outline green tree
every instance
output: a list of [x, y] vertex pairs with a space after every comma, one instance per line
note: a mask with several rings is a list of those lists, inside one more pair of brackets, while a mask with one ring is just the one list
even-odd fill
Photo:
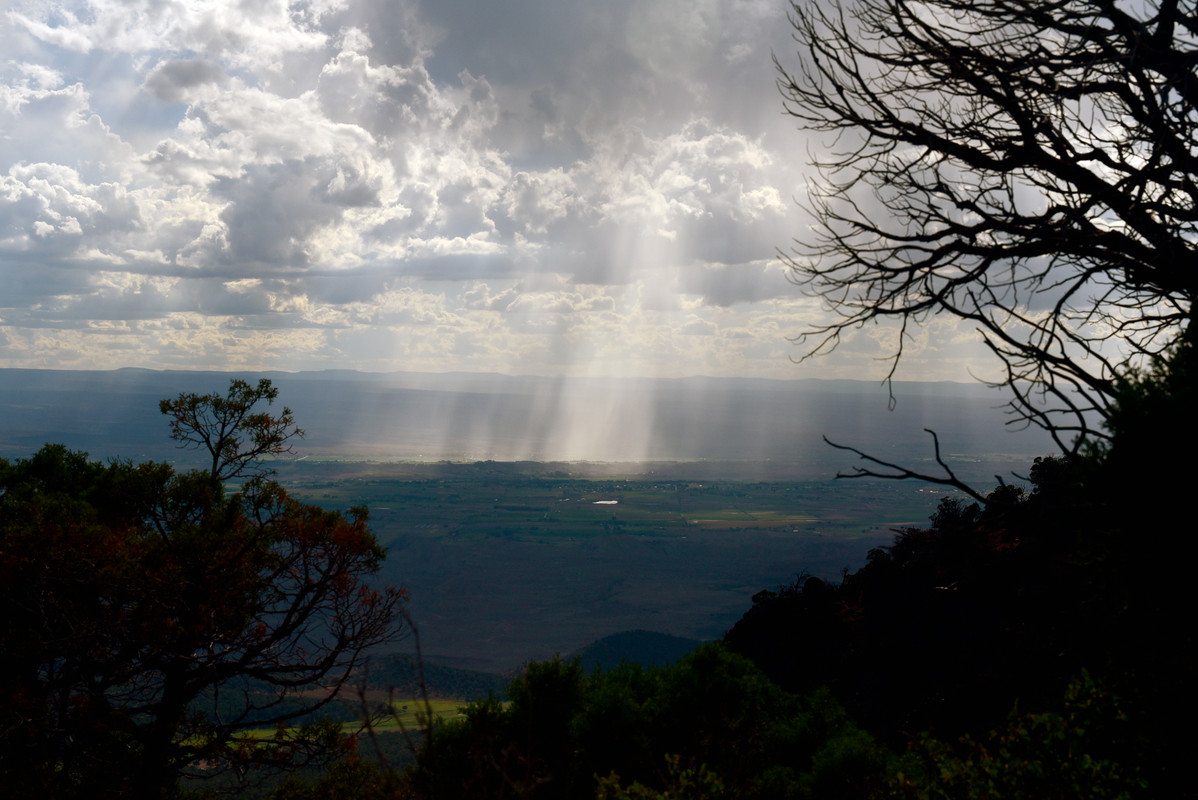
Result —
[[576, 660], [533, 664], [510, 686], [507, 708], [492, 699], [467, 706], [464, 719], [449, 721], [433, 729], [413, 775], [413, 788], [420, 797], [454, 798], [525, 797], [531, 798], [648, 797], [836, 798], [863, 797], [883, 775], [886, 753], [848, 719], [842, 708], [825, 692], [801, 699], [778, 688], [748, 661], [714, 644], [703, 646], [671, 666], [645, 670], [627, 663], [613, 670], [585, 675]]
[[679, 755], [666, 756], [669, 779], [667, 789], [660, 791], [651, 789], [638, 782], [623, 787], [619, 775], [614, 773], [598, 781], [596, 800], [719, 800], [727, 795], [723, 782], [703, 765], [696, 768], [682, 768]]
[[893, 797], [914, 800], [1042, 800], [1082, 798], [1097, 800], [1125, 800], [1142, 795], [1146, 783], [1138, 776], [1135, 761], [1120, 763], [1119, 742], [1128, 735], [1127, 723], [1116, 700], [1086, 673], [1068, 685], [1063, 710], [1034, 713], [1012, 712], [1004, 724], [980, 739], [967, 736], [949, 744], [924, 733], [899, 764], [891, 781]]
[[[13, 796], [163, 798], [175, 794], [181, 776], [243, 775], [253, 765], [284, 767], [337, 754], [343, 740], [332, 724], [290, 725], [327, 704], [359, 665], [364, 650], [397, 637], [404, 590], [371, 585], [385, 554], [368, 529], [364, 508], [346, 515], [295, 502], [278, 484], [254, 477], [235, 494], [226, 494], [218, 478], [255, 468], [251, 453], [265, 440], [251, 438], [248, 452], [222, 445], [213, 472], [177, 473], [166, 464], [96, 463], [60, 445], [48, 445], [29, 459], [0, 463], [0, 654], [5, 666], [0, 683], [0, 782]], [[196, 420], [224, 419], [211, 396], [190, 407]], [[247, 730], [275, 727], [273, 736], [248, 736]], [[259, 420], [252, 427], [280, 430], [277, 424]], [[237, 428], [208, 437], [217, 443]]]
[[801, 332], [809, 357], [833, 349], [849, 329], [893, 319], [901, 331], [893, 352], [892, 377], [911, 329], [938, 313], [970, 323], [1001, 362], [1015, 414], [1050, 431], [1063, 449], [1072, 451], [1079, 437], [1103, 438], [1120, 377], [1169, 347], [1191, 320], [1198, 276], [1194, 267], [1198, 237], [1198, 28], [1190, 4], [1157, 0], [1129, 4], [1096, 0], [800, 0], [792, 3], [792, 21], [800, 49], [797, 69], [778, 68], [787, 111], [809, 130], [827, 135], [806, 207], [813, 225], [787, 258], [795, 282], [827, 304], [832, 320]]

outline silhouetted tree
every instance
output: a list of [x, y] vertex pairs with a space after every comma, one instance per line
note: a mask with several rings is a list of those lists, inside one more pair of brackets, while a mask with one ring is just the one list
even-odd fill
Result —
[[[1198, 710], [1192, 675], [1198, 646], [1189, 620], [1193, 607], [1193, 568], [1198, 552], [1184, 502], [1194, 474], [1186, 461], [1198, 446], [1198, 424], [1194, 420], [1196, 357], [1190, 328], [1178, 343], [1137, 376], [1120, 377], [1105, 425], [1110, 439], [1072, 454], [1037, 459], [1029, 471], [1031, 490], [1007, 485], [994, 489], [981, 504], [945, 497], [926, 528], [902, 530], [891, 546], [870, 551], [867, 564], [831, 590], [809, 593], [806, 585], [754, 595], [754, 605], [725, 636], [726, 645], [751, 659], [781, 686], [800, 693], [825, 684], [871, 732], [898, 748], [923, 730], [945, 742], [970, 737], [957, 745], [926, 748], [928, 772], [905, 789], [915, 796], [1001, 796], [1077, 796], [1082, 783], [1117, 787], [1090, 791], [1093, 796], [1123, 796], [1121, 787], [1148, 787], [1145, 797], [1189, 797], [1195, 794], [1193, 771], [1186, 767], [1196, 739], [1189, 724]], [[1054, 700], [1068, 680], [1086, 672], [1102, 682], [1104, 694], [1122, 706], [1118, 740], [1062, 719]], [[1012, 724], [988, 735], [1015, 706]]]
[[801, 333], [808, 357], [832, 350], [848, 330], [893, 318], [900, 330], [888, 378], [894, 375], [910, 328], [941, 312], [973, 324], [1002, 363], [1015, 414], [1050, 431], [1062, 449], [1073, 450], [1079, 437], [1102, 438], [1119, 377], [1167, 348], [1189, 322], [1198, 278], [1198, 20], [1189, 4], [1166, 0], [1127, 4], [1103, 0], [801, 0], [792, 3], [792, 22], [800, 49], [798, 69], [778, 68], [787, 111], [807, 129], [828, 135], [806, 206], [813, 228], [786, 257], [796, 283], [825, 302], [835, 318]]
[[277, 398], [279, 392], [268, 379], [260, 379], [256, 387], [243, 380], [233, 379], [226, 395], [182, 393], [175, 399], [162, 399], [159, 410], [170, 418], [170, 435], [184, 448], [205, 448], [211, 456], [210, 474], [215, 478], [222, 480], [254, 474], [270, 474], [270, 470], [261, 466], [260, 457], [294, 452], [288, 440], [304, 437], [304, 431], [296, 426], [291, 408], [285, 407], [276, 415], [254, 408], [264, 400], [269, 407]]
[[[227, 495], [217, 479], [254, 469], [253, 457], [270, 438], [247, 433], [250, 450], [228, 445], [239, 431], [283, 431], [291, 428], [290, 414], [263, 420], [244, 408], [229, 416], [214, 395], [186, 405], [198, 439], [219, 444], [212, 472], [176, 473], [166, 464], [96, 463], [60, 445], [49, 445], [27, 460], [0, 463], [0, 657], [0, 784], [15, 797], [172, 797], [181, 775], [209, 776], [258, 764], [285, 766], [335, 754], [342, 740], [333, 724], [286, 726], [328, 703], [358, 665], [364, 650], [397, 637], [403, 590], [370, 584], [385, 555], [367, 527], [364, 508], [345, 515], [296, 502], [278, 484], [254, 477], [237, 494]], [[261, 739], [245, 732], [273, 725], [276, 733]], [[274, 398], [269, 384], [259, 385], [259, 397]]]

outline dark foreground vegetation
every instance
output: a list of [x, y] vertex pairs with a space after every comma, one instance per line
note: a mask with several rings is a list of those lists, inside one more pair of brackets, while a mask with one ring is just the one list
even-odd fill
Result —
[[[277, 395], [269, 383], [233, 381], [226, 396], [184, 394], [161, 403], [176, 441], [205, 450], [209, 468], [180, 474], [163, 463], [96, 463], [60, 445], [48, 445], [28, 459], [0, 463], [0, 648], [0, 785], [13, 797], [159, 798], [173, 795], [181, 778], [292, 769], [336, 757], [344, 743], [338, 724], [320, 712], [356, 672], [366, 651], [400, 634], [403, 590], [371, 585], [384, 555], [367, 527], [364, 508], [345, 515], [298, 503], [266, 475], [259, 456], [287, 451], [287, 440], [298, 435], [287, 408], [273, 415], [263, 410]], [[238, 492], [227, 492], [224, 481], [243, 480]]]
[[[428, 690], [452, 678], [404, 659], [376, 659], [369, 684], [362, 653], [401, 632], [401, 593], [369, 587], [382, 555], [358, 510], [348, 517], [296, 502], [260, 473], [261, 461], [232, 455], [287, 445], [277, 416], [251, 409], [266, 394], [184, 397], [203, 413], [239, 403], [248, 427], [222, 429], [221, 419], [190, 417], [200, 445], [218, 454], [207, 471], [179, 474], [162, 464], [97, 464], [60, 446], [48, 446], [27, 460], [0, 463], [0, 558], [5, 676], [0, 697], [0, 779], [17, 794], [51, 798], [203, 796], [224, 793], [277, 798], [547, 798], [1188, 797], [1198, 790], [1188, 766], [1194, 746], [1193, 638], [1188, 576], [1197, 547], [1177, 509], [1190, 480], [1187, 469], [1156, 469], [1162, 447], [1197, 448], [1194, 345], [1186, 338], [1148, 373], [1121, 382], [1102, 444], [1030, 464], [1026, 489], [1002, 484], [978, 503], [946, 497], [926, 528], [907, 528], [837, 584], [801, 575], [790, 585], [761, 591], [728, 635], [662, 667], [620, 664], [588, 673], [576, 659], [529, 664], [500, 697], [481, 675], [451, 694], [480, 698], [449, 714]], [[221, 477], [245, 480], [235, 493], [224, 489]]]

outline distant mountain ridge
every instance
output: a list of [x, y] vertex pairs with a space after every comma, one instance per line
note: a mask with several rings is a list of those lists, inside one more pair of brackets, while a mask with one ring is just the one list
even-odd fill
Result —
[[549, 378], [478, 373], [238, 372], [153, 371], [149, 370], [75, 371], [0, 369], [0, 457], [29, 455], [46, 441], [59, 441], [99, 458], [188, 459], [167, 438], [157, 401], [184, 391], [223, 392], [230, 378], [270, 378], [309, 436], [300, 444], [300, 455], [396, 461], [584, 461], [627, 462], [713, 460], [740, 461], [829, 461], [822, 435], [884, 456], [927, 455], [929, 440], [923, 428], [935, 428], [947, 453], [1033, 455], [1053, 450], [1039, 431], [1011, 432], [999, 408], [1003, 395], [978, 384], [896, 382], [897, 408], [888, 411], [886, 389], [875, 382], [714, 378]]
[[420, 697], [426, 692], [431, 697], [451, 698], [468, 701], [482, 699], [491, 694], [502, 698], [509, 682], [509, 678], [492, 673], [453, 667], [427, 659], [421, 665], [412, 654], [395, 653], [377, 657], [368, 662], [362, 671], [368, 688], [394, 691], [398, 697]]
[[638, 664], [644, 667], [663, 667], [674, 663], [701, 644], [701, 640], [644, 630], [633, 630], [621, 632], [604, 637], [583, 648], [575, 654], [580, 660], [582, 668], [588, 673], [598, 669], [609, 670], [618, 666], [622, 662]]

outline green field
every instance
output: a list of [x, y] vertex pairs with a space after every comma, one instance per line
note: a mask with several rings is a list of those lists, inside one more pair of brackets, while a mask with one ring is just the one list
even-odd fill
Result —
[[279, 478], [298, 498], [333, 508], [368, 505], [372, 529], [389, 552], [382, 579], [407, 587], [426, 654], [445, 664], [494, 672], [508, 671], [529, 660], [570, 653], [606, 635], [639, 628], [702, 640], [717, 638], [750, 607], [752, 595], [764, 588], [776, 588], [803, 572], [833, 579], [863, 563], [869, 548], [890, 543], [895, 528], [925, 524], [944, 492], [920, 484], [889, 481], [743, 481], [712, 479], [714, 465], [682, 465], [622, 476], [609, 466], [518, 464], [385, 464], [306, 460], [281, 466]]
[[391, 701], [391, 714], [378, 717], [373, 724], [378, 732], [405, 730], [411, 732], [420, 730], [427, 725], [427, 716], [430, 709], [434, 720], [445, 720], [461, 717], [461, 710], [467, 703], [463, 700], [430, 698], [427, 709], [424, 701], [419, 699], [397, 699]]
[[[372, 719], [370, 726], [378, 734], [397, 734], [403, 732], [420, 735], [427, 726], [430, 711], [434, 722], [462, 717], [462, 710], [467, 704], [468, 700], [445, 698], [431, 698], [426, 702], [417, 698], [403, 698], [390, 700], [390, 713], [381, 712]], [[280, 729], [276, 727], [265, 727], [246, 730], [241, 736], [244, 740], [259, 741], [273, 739], [279, 735]], [[365, 729], [361, 721], [342, 723], [344, 732], [349, 733]]]
[[921, 487], [884, 482], [761, 482], [664, 480], [581, 479], [567, 476], [519, 475], [513, 465], [445, 465], [443, 478], [406, 477], [411, 468], [404, 465], [303, 462], [286, 467], [281, 476], [288, 488], [304, 500], [341, 508], [365, 503], [370, 508], [372, 523], [385, 542], [406, 536], [436, 537], [585, 538], [618, 532], [655, 536], [684, 536], [689, 529], [736, 531], [770, 529], [855, 535], [882, 525], [890, 527], [924, 523], [940, 494]]

